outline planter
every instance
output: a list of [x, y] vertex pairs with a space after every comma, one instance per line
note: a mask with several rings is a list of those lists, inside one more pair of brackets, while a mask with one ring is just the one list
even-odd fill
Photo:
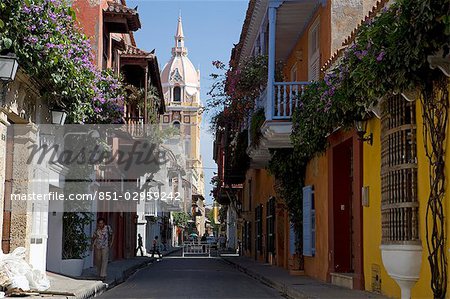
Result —
[[63, 259], [61, 265], [61, 273], [65, 275], [76, 277], [77, 277], [81, 276], [83, 269], [84, 264], [84, 260], [82, 259]]
[[422, 245], [381, 245], [380, 248], [382, 252], [382, 258], [385, 269], [391, 278], [395, 280], [401, 289], [401, 299], [407, 299], [411, 298], [411, 289], [418, 280], [420, 272], [422, 259]]

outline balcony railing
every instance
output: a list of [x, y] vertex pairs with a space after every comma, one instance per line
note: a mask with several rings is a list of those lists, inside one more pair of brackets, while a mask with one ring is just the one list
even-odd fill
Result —
[[272, 105], [272, 110], [273, 112], [272, 119], [291, 119], [294, 110], [298, 107], [299, 103], [299, 96], [303, 94], [310, 82], [275, 82], [273, 90], [275, 94], [268, 98]]
[[144, 118], [142, 117], [126, 117], [125, 119], [127, 127], [127, 132], [133, 137], [143, 137], [145, 132], [144, 127]]
[[157, 216], [157, 203], [154, 201], [148, 201], [150, 202], [145, 202], [145, 215], [148, 216]]

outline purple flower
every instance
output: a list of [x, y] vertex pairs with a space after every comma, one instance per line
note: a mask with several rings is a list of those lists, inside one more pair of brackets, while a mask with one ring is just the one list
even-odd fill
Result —
[[49, 11], [48, 16], [50, 19], [51, 20], [54, 22], [55, 22], [57, 18], [56, 14], [55, 14], [51, 12], [50, 13]]
[[364, 51], [355, 51], [355, 56], [360, 60], [368, 54], [368, 51], [366, 50], [362, 50]]
[[378, 61], [376, 62], [381, 62], [383, 59], [385, 55], [385, 51], [383, 49], [379, 54], [376, 59]]

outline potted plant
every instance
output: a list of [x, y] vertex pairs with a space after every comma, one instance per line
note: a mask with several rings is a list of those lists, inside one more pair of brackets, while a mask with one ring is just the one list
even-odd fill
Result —
[[[88, 251], [91, 244], [91, 238], [86, 232], [86, 228], [91, 224], [93, 217], [91, 210], [91, 203], [87, 201], [65, 201], [64, 206], [63, 220], [62, 257], [61, 272], [66, 275], [75, 276], [80, 276], [82, 272], [84, 264], [84, 258], [88, 255]], [[90, 178], [93, 172], [93, 168], [91, 165], [75, 163], [67, 164], [68, 172], [65, 177], [66, 181], [64, 188], [65, 194], [83, 194], [89, 192], [89, 187], [90, 181], [88, 180], [79, 182], [83, 178]], [[70, 145], [70, 149], [76, 153], [81, 152], [82, 148], [85, 144], [94, 144], [87, 139], [85, 135], [76, 136], [74, 141]]]
[[62, 263], [61, 272], [66, 275], [73, 276], [80, 276], [82, 272], [84, 264], [84, 259], [90, 246], [90, 237], [85, 232], [85, 227], [91, 223], [92, 217], [91, 213], [83, 212], [65, 212], [63, 215], [63, 240]]

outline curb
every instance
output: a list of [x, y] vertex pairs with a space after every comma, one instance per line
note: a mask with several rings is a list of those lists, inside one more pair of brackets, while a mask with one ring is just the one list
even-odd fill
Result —
[[301, 299], [314, 298], [303, 294], [294, 289], [293, 289], [282, 283], [280, 283], [270, 279], [243, 266], [226, 258], [222, 258], [225, 262], [236, 268], [236, 269], [257, 280], [263, 284], [273, 288], [277, 290], [284, 295], [291, 299]]
[[106, 291], [107, 289], [107, 285], [106, 283], [98, 282], [94, 287], [90, 288], [89, 289], [78, 294], [77, 293], [75, 297], [67, 297], [67, 298], [86, 299], [92, 298], [100, 295]]

